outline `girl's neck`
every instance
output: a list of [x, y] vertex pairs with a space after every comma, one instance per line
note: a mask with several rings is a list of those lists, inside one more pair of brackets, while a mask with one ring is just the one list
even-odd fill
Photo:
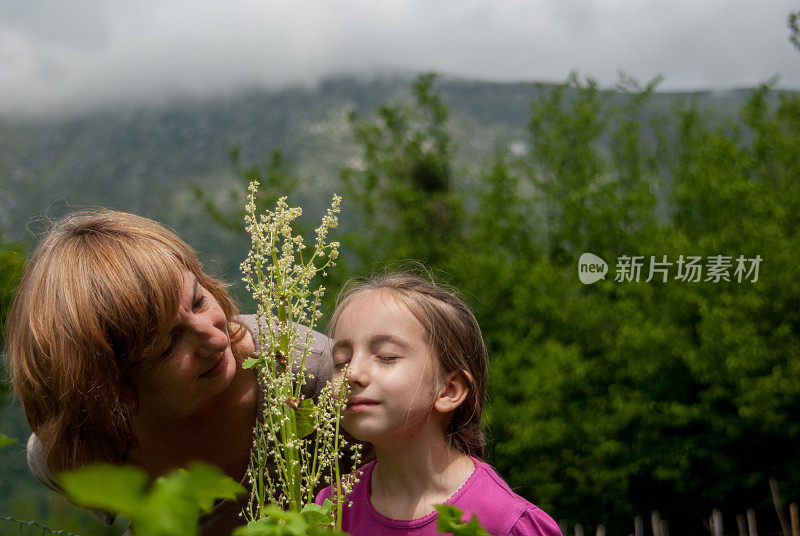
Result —
[[475, 467], [471, 457], [447, 445], [444, 437], [440, 436], [431, 441], [417, 440], [375, 447], [377, 462], [373, 469], [370, 485], [370, 498], [373, 508], [381, 514], [392, 519], [410, 520], [426, 516], [434, 511], [433, 505], [444, 503], [452, 497], [470, 476]]

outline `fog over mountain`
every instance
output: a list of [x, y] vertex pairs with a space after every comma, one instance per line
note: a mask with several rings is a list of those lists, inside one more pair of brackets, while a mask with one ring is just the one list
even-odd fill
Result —
[[562, 81], [572, 69], [595, 78], [604, 86], [614, 86], [620, 69], [643, 81], [663, 74], [663, 90], [751, 87], [779, 73], [782, 87], [800, 89], [800, 54], [788, 43], [787, 14], [798, 6], [791, 0], [676, 0], [667, 2], [621, 0], [589, 1], [567, 0], [409, 0], [388, 2], [311, 0], [291, 2], [235, 0], [229, 2], [174, 0], [127, 2], [120, 0], [77, 0], [67, 3], [50, 0], [8, 0], [0, 3], [0, 115], [46, 115], [127, 103], [162, 103], [176, 97], [232, 96], [246, 90], [283, 88], [297, 84], [309, 86], [330, 75], [352, 74], [367, 75], [436, 71], [451, 76], [493, 81]]

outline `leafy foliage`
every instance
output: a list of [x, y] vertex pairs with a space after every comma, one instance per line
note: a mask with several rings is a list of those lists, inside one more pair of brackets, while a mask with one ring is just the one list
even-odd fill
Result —
[[17, 440], [4, 434], [0, 433], [0, 449], [1, 449], [16, 442]]
[[800, 11], [799, 11], [789, 13], [787, 23], [790, 30], [790, 36], [789, 40], [794, 46], [800, 50]]
[[446, 534], [451, 534], [454, 536], [489, 536], [488, 532], [481, 526], [475, 513], [468, 522], [462, 522], [463, 512], [455, 506], [444, 504], [435, 507], [439, 515], [438, 515], [436, 528], [439, 533]]
[[[363, 218], [344, 246], [361, 255], [361, 269], [410, 257], [426, 261], [471, 301], [492, 352], [488, 418], [492, 439], [492, 461], [520, 492], [562, 520], [602, 523], [611, 530], [623, 531], [633, 516], [658, 508], [677, 530], [695, 530], [711, 507], [724, 504], [735, 513], [753, 505], [753, 497], [763, 497], [767, 475], [780, 474], [794, 494], [800, 493], [797, 461], [790, 448], [800, 436], [794, 415], [800, 407], [798, 343], [798, 266], [791, 256], [798, 246], [800, 97], [784, 94], [775, 106], [768, 83], [751, 95], [741, 112], [743, 126], [714, 123], [692, 104], [680, 104], [668, 115], [655, 115], [645, 105], [660, 80], [641, 85], [623, 75], [617, 93], [601, 92], [594, 82], [573, 77], [532, 103], [527, 154], [517, 159], [500, 150], [475, 182], [443, 182], [433, 194], [415, 183], [412, 171], [420, 156], [410, 139], [432, 149], [447, 138], [446, 114], [425, 112], [435, 99], [430, 78], [423, 78], [424, 95], [412, 110], [383, 106], [374, 122], [354, 119], [354, 131], [365, 155], [360, 170], [346, 172], [352, 201]], [[577, 259], [586, 250], [612, 261], [623, 254], [676, 261], [682, 255], [760, 255], [764, 267], [757, 281], [688, 282], [671, 279], [618, 283], [610, 279], [585, 287], [576, 276]], [[426, 205], [406, 192], [447, 203], [447, 239]], [[440, 150], [435, 158], [450, 159], [449, 150]]]
[[126, 516], [131, 520], [136, 529], [136, 534], [143, 536], [168, 536], [197, 534], [198, 513], [210, 511], [216, 499], [233, 499], [245, 492], [243, 487], [225, 475], [216, 467], [195, 462], [187, 468], [178, 470], [166, 476], [157, 478], [152, 486], [148, 486], [148, 476], [143, 470], [132, 466], [121, 466], [109, 464], [96, 464], [59, 475], [58, 480], [65, 491], [75, 502], [84, 506]]
[[432, 91], [435, 75], [427, 74], [419, 77], [414, 83], [415, 105], [384, 105], [379, 108], [376, 122], [352, 113], [350, 119], [355, 139], [363, 150], [359, 166], [345, 168], [342, 173], [345, 186], [345, 197], [356, 200], [361, 210], [354, 226], [357, 230], [349, 241], [362, 262], [389, 257], [422, 259], [432, 263], [439, 261], [452, 240], [458, 241], [460, 202], [455, 193], [452, 174], [452, 145], [445, 127], [449, 112], [439, 96]]
[[333, 504], [329, 499], [323, 505], [307, 504], [301, 512], [285, 511], [276, 505], [270, 505], [264, 509], [265, 516], [256, 521], [251, 523], [246, 526], [237, 528], [234, 532], [233, 536], [337, 536], [346, 534], [329, 526]]
[[[10, 242], [3, 239], [0, 233], [0, 348], [4, 347], [4, 340], [5, 326], [15, 289], [21, 276], [25, 257], [26, 244]], [[0, 408], [8, 391], [8, 384], [4, 381], [0, 381]], [[0, 360], [0, 380], [4, 380], [6, 375], [4, 369], [4, 360]]]

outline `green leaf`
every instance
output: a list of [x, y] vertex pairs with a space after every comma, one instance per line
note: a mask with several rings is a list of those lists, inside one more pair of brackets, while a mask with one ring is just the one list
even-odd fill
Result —
[[99, 509], [115, 514], [123, 514], [130, 518], [138, 536], [160, 536], [193, 535], [197, 533], [199, 510], [210, 511], [216, 498], [233, 499], [239, 494], [245, 492], [243, 487], [222, 473], [219, 468], [197, 462], [190, 464], [189, 469], [180, 469], [156, 479], [151, 488], [147, 491], [148, 475], [138, 467], [107, 464], [90, 465], [58, 476], [58, 480], [71, 499], [82, 506]]
[[193, 491], [200, 509], [207, 513], [211, 510], [216, 499], [235, 499], [240, 495], [246, 493], [246, 488], [226, 475], [218, 468], [211, 465], [196, 462], [190, 464], [184, 478], [186, 479], [186, 489]]
[[285, 528], [285, 525], [280, 524], [277, 519], [266, 517], [250, 523], [243, 527], [239, 527], [233, 531], [233, 536], [284, 536], [292, 534]]
[[314, 503], [307, 504], [301, 511], [301, 514], [305, 522], [310, 525], [325, 525], [329, 526], [332, 524], [331, 511], [333, 504], [329, 499], [326, 499], [322, 506]]
[[130, 517], [134, 517], [139, 510], [145, 497], [145, 491], [148, 479], [146, 473], [141, 469], [131, 466], [121, 466], [104, 463], [84, 467], [59, 475], [57, 480], [67, 494], [77, 503], [86, 507], [99, 509], [115, 513], [124, 513]]
[[283, 534], [281, 526], [275, 521], [268, 518], [263, 518], [256, 521], [250, 522], [248, 525], [236, 528], [233, 532], [231, 536], [278, 536]]
[[250, 523], [246, 526], [237, 528], [233, 533], [233, 536], [305, 536], [308, 530], [308, 526], [301, 515], [297, 513], [284, 511], [274, 505], [270, 505], [263, 510], [265, 516], [258, 520]]
[[437, 532], [444, 534], [453, 534], [453, 536], [490, 536], [486, 530], [481, 526], [476, 515], [474, 513], [469, 522], [463, 523], [461, 520], [464, 513], [458, 508], [454, 506], [446, 504], [436, 505], [435, 509], [439, 512], [439, 516], [437, 520]]
[[222, 473], [219, 468], [206, 464], [194, 462], [186, 469], [180, 469], [156, 480], [136, 522], [137, 533], [162, 534], [196, 534], [198, 519], [198, 508], [205, 512], [210, 511], [216, 499], [235, 499], [238, 494], [246, 492], [243, 487]]
[[311, 434], [315, 431], [315, 426], [313, 417], [316, 410], [316, 406], [312, 399], [308, 398], [301, 401], [299, 408], [296, 412], [296, 424], [297, 434], [299, 438], [303, 438]]
[[455, 527], [453, 532], [454, 536], [490, 536], [486, 530], [479, 523], [477, 515], [473, 514], [469, 522]]
[[132, 519], [137, 535], [147, 536], [176, 535], [193, 535], [197, 533], [198, 519], [198, 504], [195, 495], [187, 485], [189, 480], [185, 475], [186, 471], [181, 469], [165, 477], [158, 477], [136, 517]]
[[446, 504], [443, 504], [434, 506], [439, 514], [437, 521], [437, 531], [442, 532], [446, 526], [447, 527], [461, 522], [462, 511], [456, 507]]
[[17, 442], [17, 438], [12, 438], [3, 434], [0, 433], [0, 448], [3, 448], [7, 446], [16, 442]]
[[263, 364], [264, 360], [263, 358], [259, 358], [247, 357], [242, 364], [242, 369], [248, 369]]

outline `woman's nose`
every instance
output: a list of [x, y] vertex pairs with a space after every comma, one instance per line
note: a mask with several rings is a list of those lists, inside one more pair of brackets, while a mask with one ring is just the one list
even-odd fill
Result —
[[224, 329], [221, 329], [217, 322], [210, 318], [204, 318], [195, 323], [194, 332], [199, 344], [207, 349], [211, 352], [218, 352], [224, 350], [228, 344], [228, 337]]

